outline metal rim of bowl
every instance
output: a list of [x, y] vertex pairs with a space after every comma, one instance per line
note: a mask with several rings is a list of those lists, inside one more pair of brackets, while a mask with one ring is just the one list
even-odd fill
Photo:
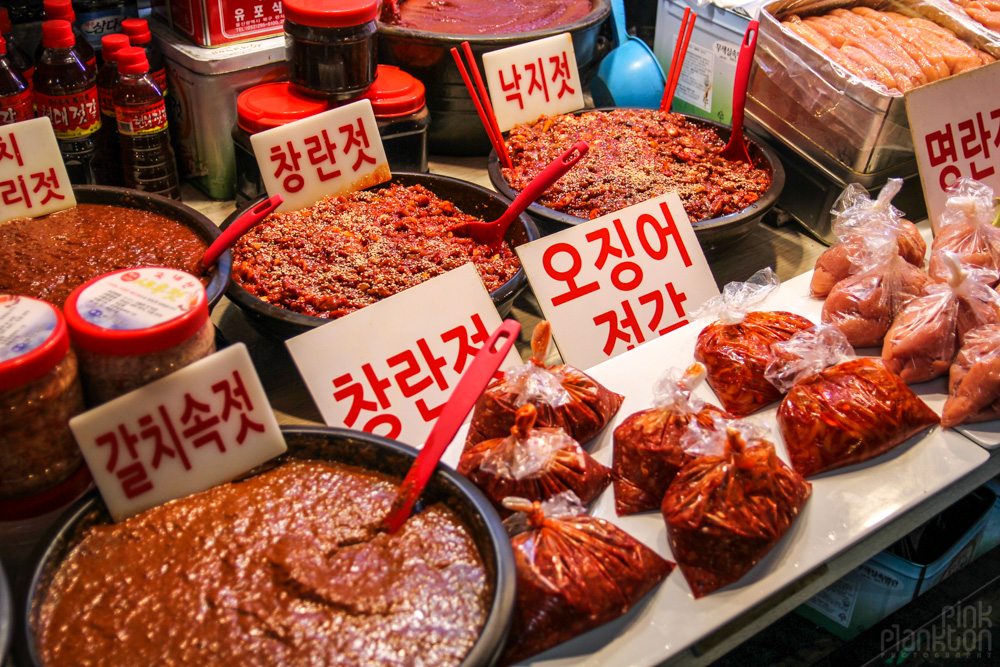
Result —
[[[483, 493], [468, 479], [446, 465], [438, 465], [427, 488], [433, 487], [435, 479], [454, 492], [455, 501], [462, 502], [480, 518], [491, 548], [491, 554], [481, 554], [484, 560], [488, 558], [495, 564], [494, 595], [485, 623], [478, 638], [461, 663], [465, 667], [475, 667], [494, 664], [503, 650], [513, 616], [516, 590], [516, 570], [513, 551], [507, 532], [498, 513]], [[21, 613], [21, 622], [12, 641], [17, 664], [26, 667], [42, 667], [31, 623], [31, 613], [36, 593], [51, 570], [50, 560], [66, 556], [78, 524], [100, 508], [101, 499], [97, 489], [92, 489], [71, 505], [49, 529], [28, 560], [28, 571], [22, 574], [16, 604]], [[313, 437], [367, 445], [398, 460], [405, 460], [407, 469], [418, 451], [400, 442], [376, 435], [342, 428], [319, 426], [284, 426], [280, 428], [286, 438]], [[247, 476], [263, 471], [290, 458], [300, 458], [289, 452], [249, 472]], [[388, 471], [392, 461], [380, 456], [378, 461], [386, 467], [374, 470], [402, 478]], [[353, 465], [350, 461], [332, 457], [328, 460]]]
[[10, 589], [2, 563], [0, 563], [0, 664], [2, 664], [9, 652], [11, 638], [13, 631], [13, 607]]
[[[759, 219], [776, 205], [785, 183], [785, 171], [775, 151], [756, 135], [744, 128], [744, 136], [750, 140], [751, 145], [759, 149], [771, 168], [771, 184], [762, 196], [748, 207], [734, 213], [691, 223], [697, 235], [714, 234], [720, 236], [728, 231], [739, 231], [743, 226]], [[535, 202], [528, 207], [528, 212], [537, 217], [557, 224], [563, 227], [570, 227], [588, 220], [554, 210]], [[491, 182], [498, 191], [512, 199], [520, 193], [511, 187], [503, 176], [496, 150], [491, 150], [488, 160], [488, 172]], [[721, 131], [720, 138], [727, 141], [732, 126], [688, 114], [680, 114], [690, 121], [711, 126]], [[579, 116], [584, 113], [610, 111], [610, 107], [609, 108], [583, 109], [572, 113]]]
[[[220, 228], [202, 213], [181, 202], [159, 195], [122, 187], [91, 185], [76, 185], [73, 189], [78, 203], [110, 205], [142, 210], [163, 215], [194, 229], [209, 245], [221, 234]], [[230, 279], [232, 256], [228, 249], [217, 261], [215, 272], [206, 288], [209, 306], [211, 310], [221, 299], [227, 289]]]
[[378, 21], [378, 32], [384, 34], [414, 40], [423, 39], [437, 43], [444, 42], [458, 46], [465, 41], [472, 43], [481, 42], [489, 42], [492, 48], [500, 48], [587, 28], [603, 22], [610, 14], [610, 0], [593, 0], [591, 12], [580, 19], [563, 25], [527, 32], [493, 34], [487, 33], [456, 34], [414, 29]]
[[[281, 322], [289, 328], [299, 329], [303, 332], [335, 320], [305, 314], [283, 308], [266, 302], [252, 294], [240, 285], [238, 281], [231, 279], [226, 293], [229, 299], [241, 309], [266, 320]], [[418, 172], [393, 172], [392, 178], [424, 184], [430, 190], [433, 183], [448, 183], [457, 187], [463, 187], [506, 206], [511, 202], [503, 195], [473, 183], [448, 176]], [[514, 276], [490, 294], [492, 300], [495, 305], [514, 298], [527, 287], [527, 278], [522, 266]], [[540, 237], [537, 227], [527, 212], [520, 214], [519, 219], [525, 227], [528, 243]], [[265, 197], [263, 196], [250, 202], [243, 208], [230, 215], [220, 226], [220, 230], [224, 230], [245, 210], [261, 202]], [[394, 181], [390, 181], [379, 186], [385, 187]]]

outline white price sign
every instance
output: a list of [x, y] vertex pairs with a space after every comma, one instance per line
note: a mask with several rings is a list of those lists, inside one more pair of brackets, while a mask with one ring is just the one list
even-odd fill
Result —
[[584, 108], [582, 88], [571, 37], [568, 32], [554, 36], [483, 54], [483, 62], [486, 81], [500, 131], [505, 132], [518, 124], [533, 122], [542, 115], [559, 115]]
[[983, 91], [1000, 90], [1000, 63], [993, 63], [908, 91], [905, 95], [907, 112], [929, 217], [933, 230], [937, 232], [937, 220], [944, 209], [949, 187], [962, 177], [971, 178], [990, 186], [1000, 196], [1000, 99]]
[[[285, 342], [326, 424], [356, 429], [395, 439], [418, 448], [422, 446], [450, 393], [480, 348], [502, 322], [473, 264], [466, 264]], [[498, 373], [522, 363], [513, 348]]]
[[50, 119], [46, 116], [0, 126], [0, 222], [21, 217], [36, 217], [75, 206], [76, 201]]
[[543, 313], [549, 322], [563, 360], [584, 370], [689, 323], [687, 314], [720, 292], [678, 195], [669, 193], [515, 248]]
[[284, 201], [277, 211], [293, 211], [312, 205], [325, 196], [345, 194], [390, 180], [391, 174], [370, 101], [365, 99], [256, 134], [249, 137], [268, 195], [282, 194]]

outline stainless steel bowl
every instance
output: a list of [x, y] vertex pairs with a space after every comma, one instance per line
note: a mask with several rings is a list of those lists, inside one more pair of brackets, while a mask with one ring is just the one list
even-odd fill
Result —
[[[759, 200], [739, 212], [691, 223], [696, 235], [704, 250], [731, 244], [751, 233], [760, 221], [777, 203], [785, 182], [785, 171], [775, 151], [753, 133], [745, 132], [749, 152], [755, 165], [768, 171], [771, 177], [771, 185]], [[527, 209], [543, 235], [557, 232], [588, 220], [551, 209], [536, 202]], [[488, 160], [488, 171], [491, 182], [498, 191], [510, 199], [520, 194], [510, 186], [502, 173], [498, 156], [492, 150]], [[731, 126], [694, 116], [685, 115], [687, 120], [715, 127], [722, 141], [727, 141], [731, 133]], [[574, 113], [579, 114], [609, 109], [585, 109]]]
[[[499, 516], [486, 497], [462, 475], [443, 465], [439, 465], [427, 486], [415, 511], [432, 502], [442, 502], [454, 510], [469, 528], [486, 568], [493, 593], [488, 615], [479, 637], [461, 664], [467, 667], [494, 664], [504, 646], [515, 602], [516, 576], [513, 551]], [[416, 455], [414, 448], [382, 437], [352, 430], [323, 427], [282, 427], [289, 448], [287, 453], [250, 472], [247, 476], [261, 473], [291, 459], [317, 459], [342, 463], [403, 479]], [[48, 584], [61, 562], [80, 538], [87, 527], [110, 522], [105, 505], [96, 492], [91, 492], [66, 511], [37, 550], [27, 571], [23, 573], [24, 592], [16, 607], [26, 621], [14, 638], [16, 662], [21, 667], [42, 667], [31, 622], [33, 606]]]
[[[442, 198], [452, 202], [465, 213], [489, 220], [499, 217], [510, 203], [496, 192], [469, 182], [445, 176], [415, 172], [399, 172], [393, 174], [391, 182], [406, 186], [420, 184]], [[250, 324], [259, 333], [274, 340], [285, 340], [327, 323], [332, 320], [295, 312], [268, 303], [253, 295], [233, 280], [227, 291], [228, 298], [239, 307]], [[501, 317], [507, 316], [513, 306], [513, 301], [527, 286], [527, 279], [523, 269], [519, 269], [513, 277], [490, 294]], [[525, 212], [508, 228], [505, 238], [511, 246], [518, 246], [539, 238], [539, 232], [531, 217]], [[220, 225], [223, 230], [236, 219], [242, 211], [236, 211]], [[247, 205], [251, 208], [262, 200], [257, 200]], [[388, 183], [375, 187], [386, 187]]]

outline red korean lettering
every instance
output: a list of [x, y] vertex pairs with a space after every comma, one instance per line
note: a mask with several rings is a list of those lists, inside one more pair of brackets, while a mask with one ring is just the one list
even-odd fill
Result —
[[38, 205], [44, 205], [53, 199], [65, 200], [65, 195], [61, 194], [57, 191], [60, 186], [59, 180], [54, 168], [49, 168], [48, 172], [40, 172], [31, 174], [30, 178], [34, 179], [34, 184], [32, 190], [33, 193], [37, 194], [44, 189], [45, 193]]
[[238, 370], [233, 370], [233, 384], [225, 379], [211, 385], [212, 392], [223, 394], [222, 421], [228, 423], [233, 409], [239, 412], [240, 425], [236, 440], [238, 445], [243, 445], [250, 430], [260, 433], [265, 431], [264, 424], [251, 420], [248, 413], [252, 413], [254, 409], [251, 399], [240, 374]]
[[115, 472], [118, 466], [119, 451], [120, 447], [119, 438], [120, 435], [131, 459], [134, 460], [138, 458], [138, 454], [135, 447], [138, 442], [138, 436], [133, 435], [124, 424], [119, 424], [117, 428], [117, 433], [113, 430], [102, 434], [94, 439], [97, 446], [109, 446], [109, 456], [108, 461], [105, 467], [108, 472]]
[[397, 384], [405, 398], [411, 398], [425, 390], [435, 383], [442, 390], [448, 389], [448, 384], [440, 371], [448, 362], [442, 357], [436, 357], [430, 349], [425, 339], [421, 338], [417, 342], [418, 348], [427, 364], [430, 374], [421, 378], [415, 383], [411, 380], [421, 372], [421, 366], [414, 352], [409, 349], [386, 359], [390, 368], [405, 364], [405, 368], [394, 376]]
[[120, 480], [123, 492], [126, 498], [133, 499], [147, 492], [151, 491], [154, 487], [148, 476], [145, 466], [140, 461], [136, 461], [124, 467], [116, 472], [116, 477]]
[[[366, 363], [361, 367], [368, 386], [374, 394], [377, 402], [366, 398], [365, 385], [354, 380], [350, 372], [332, 380], [335, 390], [333, 397], [338, 402], [347, 399], [351, 401], [348, 413], [344, 420], [345, 425], [352, 429], [363, 411], [369, 412], [384, 411], [392, 406], [385, 391], [392, 385], [388, 379], [379, 378], [370, 364]], [[372, 433], [377, 426], [388, 425], [391, 432], [386, 437], [396, 437], [401, 432], [402, 426], [398, 418], [386, 412], [365, 422], [362, 430]]]
[[[100, 447], [109, 446], [109, 455], [106, 470], [115, 474], [121, 483], [123, 492], [127, 499], [132, 499], [153, 489], [153, 484], [149, 480], [144, 464], [138, 460], [138, 453], [136, 447], [140, 437], [132, 434], [124, 424], [119, 424], [116, 429], [102, 434], [95, 438], [95, 444]], [[130, 463], [119, 468], [118, 462], [121, 444], [124, 444]]]
[[[619, 340], [626, 344], [626, 350], [630, 350], [645, 341], [643, 334], [630, 303], [625, 300], [620, 303], [625, 314], [621, 317], [613, 310], [595, 316], [593, 320], [596, 326], [608, 325], [608, 334], [602, 350], [606, 355], [611, 356]], [[628, 333], [625, 328], [629, 329], [632, 333]]]
[[11, 205], [23, 201], [28, 208], [33, 208], [33, 204], [30, 198], [28, 187], [24, 179], [23, 175], [18, 174], [16, 181], [12, 179], [0, 181], [0, 200], [7, 205]]
[[636, 219], [636, 229], [641, 246], [648, 256], [655, 260], [664, 259], [669, 253], [669, 241], [672, 239], [676, 246], [685, 267], [691, 267], [692, 261], [678, 227], [672, 215], [666, 202], [661, 202], [659, 207], [663, 217], [662, 221], [652, 214], [644, 213]]
[[[189, 392], [184, 394], [184, 408], [180, 419], [182, 424], [189, 425], [181, 431], [183, 436], [191, 440], [194, 447], [199, 448], [213, 443], [222, 454], [226, 452], [225, 444], [217, 428], [220, 421], [219, 416], [211, 414], [211, 405], [196, 400]], [[204, 418], [201, 413], [208, 414]]]
[[138, 421], [140, 438], [153, 441], [153, 454], [151, 464], [154, 469], [159, 469], [161, 461], [164, 456], [178, 460], [183, 466], [185, 470], [191, 470], [191, 463], [181, 443], [171, 419], [164, 406], [160, 405], [157, 409], [164, 426], [169, 437], [169, 443], [164, 437], [163, 430], [159, 424], [155, 422], [152, 414], [147, 414], [140, 417]]
[[5, 160], [15, 160], [19, 166], [23, 167], [24, 163], [19, 148], [15, 134], [11, 131], [6, 138], [0, 135], [0, 164]]
[[524, 64], [524, 69], [530, 72], [529, 84], [527, 94], [529, 97], [537, 89], [542, 91], [542, 94], [546, 102], [550, 100], [548, 88], [543, 62], [540, 57], [534, 62]]
[[570, 85], [571, 75], [567, 53], [564, 51], [555, 56], [550, 56], [549, 61], [553, 64], [552, 83], [559, 83], [559, 90], [556, 95], [557, 99], [561, 99], [566, 94], [575, 94], [576, 90]]
[[[666, 283], [664, 292], [657, 290], [640, 296], [638, 300], [642, 306], [653, 304], [653, 313], [649, 321], [647, 329], [651, 331], [655, 331], [661, 336], [686, 324], [685, 314], [683, 303], [687, 298], [684, 293], [678, 293], [672, 283]], [[665, 316], [667, 298], [669, 300], [677, 317], [682, 319], [660, 329], [660, 323]]]
[[[600, 249], [595, 264], [596, 269], [603, 270], [609, 257], [621, 258], [634, 256], [635, 252], [622, 224], [621, 220], [616, 218], [612, 224], [621, 244], [621, 248], [615, 246], [610, 229], [606, 227], [599, 228], [587, 234], [585, 238], [589, 242], [600, 241]], [[612, 267], [611, 274], [612, 284], [621, 291], [630, 291], [640, 286], [643, 276], [642, 268], [636, 262], [622, 261]]]
[[[582, 285], [577, 284], [576, 279], [582, 268], [582, 259], [578, 250], [568, 243], [555, 243], [547, 248], [543, 254], [543, 268], [550, 279], [567, 283], [567, 291], [552, 298], [552, 305], [558, 306], [596, 291], [599, 289], [599, 282], [595, 281]], [[568, 257], [571, 263], [566, 269], [559, 269], [555, 267], [556, 260], [561, 254]]]
[[959, 122], [957, 126], [960, 133], [960, 141], [963, 157], [969, 161], [972, 179], [982, 180], [994, 174], [995, 168], [987, 164], [985, 168], [980, 168], [973, 159], [981, 153], [987, 161], [990, 157], [989, 140], [991, 136], [990, 131], [986, 129], [981, 112], [977, 113], [975, 119], [969, 119]]
[[[309, 147], [307, 154], [310, 164], [316, 167], [316, 172], [322, 182], [341, 176], [341, 171], [334, 168], [336, 164], [335, 150], [337, 147], [336, 143], [330, 140], [327, 129], [323, 129], [319, 135], [313, 135], [305, 138], [304, 143]], [[329, 163], [330, 170], [324, 170], [323, 163]]]
[[498, 73], [502, 91], [506, 93], [505, 99], [508, 101], [517, 101], [519, 109], [524, 109], [522, 96], [520, 92], [520, 84], [522, 77], [519, 72], [516, 64], [511, 64], [511, 80], [508, 82], [505, 77], [505, 73], [502, 68]]
[[[461, 325], [445, 332], [441, 336], [441, 340], [446, 343], [452, 340], [457, 340], [459, 349], [452, 368], [456, 373], [460, 374], [464, 371], [466, 362], [476, 356], [480, 348], [469, 344], [477, 342], [480, 346], [488, 340], [490, 334], [478, 313], [471, 317], [474, 333], [470, 336], [466, 327]], [[499, 376], [503, 375], [498, 371]]]
[[954, 164], [958, 159], [957, 149], [951, 124], [946, 123], [944, 130], [928, 133], [925, 137], [925, 141], [930, 167], [938, 167], [945, 165], [939, 175], [939, 186], [946, 191], [961, 175], [961, 170]]
[[301, 152], [296, 151], [292, 142], [286, 141], [287, 153], [281, 144], [272, 146], [270, 152], [270, 161], [278, 163], [273, 176], [280, 179], [285, 172], [293, 172], [282, 178], [282, 186], [287, 192], [295, 193], [301, 190], [305, 184], [304, 178], [298, 173], [300, 169], [299, 160], [302, 156]]
[[990, 111], [990, 120], [998, 121], [996, 129], [993, 131], [992, 135], [994, 139], [993, 143], [995, 148], [1000, 148], [1000, 108], [998, 108]]
[[347, 156], [357, 147], [357, 158], [352, 166], [352, 170], [357, 173], [365, 162], [372, 164], [376, 164], [376, 159], [365, 152], [370, 146], [365, 127], [361, 118], [357, 118], [355, 123], [349, 124], [338, 128], [339, 132], [347, 136], [343, 152]]

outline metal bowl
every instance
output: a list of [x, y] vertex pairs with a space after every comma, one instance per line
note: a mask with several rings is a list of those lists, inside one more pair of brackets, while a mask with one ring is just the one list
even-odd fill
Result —
[[[509, 207], [509, 201], [491, 190], [463, 180], [445, 176], [415, 172], [393, 173], [391, 181], [374, 188], [385, 187], [392, 183], [404, 185], [422, 185], [442, 199], [448, 200], [465, 213], [489, 220], [498, 218]], [[229, 299], [241, 309], [250, 325], [259, 333], [269, 338], [282, 341], [327, 323], [331, 320], [292, 311], [270, 304], [251, 294], [233, 279], [226, 292]], [[513, 277], [489, 295], [502, 318], [510, 312], [515, 297], [527, 287], [527, 279], [522, 267]], [[512, 248], [540, 238], [538, 230], [528, 213], [522, 213], [506, 232], [505, 238]], [[221, 229], [227, 228], [243, 211], [236, 211], [223, 222]], [[252, 201], [246, 206], [251, 207], [263, 200]]]
[[8, 583], [2, 564], [0, 562], [0, 664], [6, 664], [6, 660], [9, 650], [13, 624], [13, 605], [11, 599], [10, 589]]
[[[754, 203], [742, 210], [731, 214], [691, 223], [701, 245], [705, 249], [731, 244], [751, 233], [760, 221], [776, 204], [784, 186], [785, 172], [776, 152], [754, 134], [745, 131], [744, 135], [748, 140], [748, 150], [755, 165], [768, 171], [771, 177], [771, 184], [767, 191]], [[527, 209], [543, 235], [557, 232], [588, 220], [551, 209], [536, 202]], [[492, 150], [488, 160], [488, 171], [491, 182], [500, 193], [512, 199], [520, 193], [511, 188], [502, 173], [498, 156]], [[731, 126], [695, 116], [683, 114], [689, 121], [714, 127], [723, 141], [728, 141], [731, 131]], [[610, 109], [585, 109], [574, 113], [579, 114]]]
[[[83, 204], [108, 205], [141, 210], [162, 215], [178, 222], [194, 230], [207, 244], [211, 244], [221, 233], [219, 227], [208, 218], [194, 209], [178, 201], [158, 195], [127, 188], [91, 185], [75, 185], [73, 189], [77, 202]], [[221, 299], [229, 283], [231, 268], [231, 253], [227, 250], [218, 260], [214, 274], [206, 288], [208, 301], [210, 310]]]
[[483, 71], [482, 54], [566, 32], [571, 34], [578, 68], [583, 76], [586, 69], [601, 55], [597, 40], [601, 26], [610, 13], [610, 0], [593, 0], [591, 13], [578, 21], [550, 29], [521, 33], [493, 35], [484, 34], [458, 35], [415, 30], [382, 23], [378, 24], [379, 63], [397, 66], [423, 82], [426, 88], [426, 104], [432, 118], [427, 137], [431, 153], [447, 155], [484, 156], [489, 152], [491, 144], [450, 51], [465, 41], [469, 42], [479, 68]]
[[[513, 550], [499, 516], [487, 498], [467, 479], [450, 468], [439, 464], [414, 511], [432, 502], [443, 502], [456, 512], [470, 530], [486, 568], [493, 592], [489, 612], [480, 636], [462, 662], [467, 667], [493, 664], [499, 656], [507, 636], [515, 601], [516, 577]], [[250, 472], [247, 476], [261, 473], [289, 459], [316, 459], [338, 462], [382, 473], [402, 479], [416, 456], [414, 448], [379, 436], [352, 430], [323, 427], [282, 427], [289, 448], [287, 453]], [[17, 603], [19, 612], [26, 621], [13, 640], [16, 660], [19, 667], [42, 667], [31, 622], [33, 605], [52, 578], [58, 567], [87, 527], [110, 522], [105, 505], [95, 490], [68, 509], [36, 551], [30, 565], [22, 576], [22, 592]]]

